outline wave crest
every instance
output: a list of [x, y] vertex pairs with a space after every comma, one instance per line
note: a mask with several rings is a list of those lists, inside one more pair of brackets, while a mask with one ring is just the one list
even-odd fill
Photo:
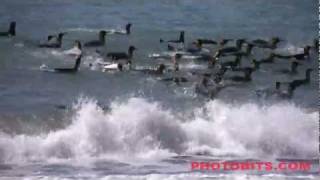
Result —
[[11, 136], [4, 134], [0, 134], [0, 162], [35, 161], [47, 160], [52, 158], [57, 159], [108, 158], [126, 160], [133, 158], [147, 159], [164, 158], [176, 155], [190, 155], [235, 156], [258, 157], [264, 156], [287, 157], [296, 157], [310, 158], [317, 156], [317, 126], [318, 112], [308, 113], [292, 104], [277, 104], [264, 107], [251, 103], [239, 105], [225, 103], [217, 100], [209, 102], [203, 106], [193, 110], [193, 117], [181, 117], [166, 109], [156, 102], [149, 102], [142, 98], [131, 98], [124, 102], [113, 102], [107, 112], [98, 106], [95, 100], [83, 98], [74, 106], [75, 111], [70, 125], [63, 129], [36, 136], [19, 135]]

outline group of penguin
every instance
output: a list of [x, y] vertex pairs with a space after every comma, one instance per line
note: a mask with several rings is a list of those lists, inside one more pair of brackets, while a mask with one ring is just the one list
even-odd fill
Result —
[[[269, 40], [259, 39], [252, 40], [242, 39], [224, 39], [218, 40], [202, 38], [198, 38], [191, 44], [186, 45], [185, 38], [185, 32], [181, 31], [179, 37], [173, 40], [168, 40], [160, 39], [160, 44], [166, 44], [166, 53], [148, 56], [151, 58], [165, 60], [169, 60], [169, 65], [159, 64], [157, 68], [153, 69], [136, 69], [132, 67], [132, 61], [134, 58], [134, 51], [138, 49], [134, 46], [129, 46], [128, 52], [107, 52], [103, 57], [106, 61], [97, 64], [105, 71], [114, 70], [122, 72], [125, 71], [140, 71], [146, 74], [162, 77], [166, 73], [171, 73], [172, 77], [160, 78], [161, 81], [170, 81], [178, 85], [192, 81], [194, 76], [202, 79], [195, 85], [195, 92], [212, 99], [224, 88], [253, 81], [252, 73], [259, 70], [263, 64], [275, 64], [276, 60], [286, 60], [290, 62], [290, 66], [286, 69], [279, 70], [279, 72], [293, 77], [298, 74], [298, 66], [310, 62], [310, 51], [313, 50], [319, 53], [319, 42], [316, 38], [312, 44], [299, 49], [299, 52], [289, 53], [285, 53], [277, 52], [278, 43], [284, 40], [274, 37]], [[292, 98], [295, 89], [299, 87], [310, 83], [312, 69], [308, 68], [305, 72], [305, 77], [301, 79], [296, 79], [286, 82], [275, 82], [275, 88], [267, 92], [257, 91], [258, 96], [268, 93], [283, 98]], [[76, 40], [73, 49], [63, 51], [67, 54], [76, 56], [75, 65], [71, 68], [58, 68], [52, 69], [44, 68], [48, 71], [60, 73], [77, 73], [81, 64], [83, 47], [80, 41]], [[132, 23], [127, 23], [124, 30], [116, 31], [111, 31], [101, 30], [98, 34], [98, 39], [83, 43], [83, 46], [89, 48], [96, 48], [105, 46], [106, 42], [106, 35], [111, 34], [131, 35]], [[206, 72], [200, 71], [187, 71], [188, 77], [181, 75], [180, 63], [191, 57], [193, 61], [206, 62], [208, 65]], [[48, 36], [46, 42], [38, 45], [39, 48], [61, 48], [63, 39], [66, 33], [58, 33], [60, 34]], [[11, 22], [8, 30], [0, 33], [0, 37], [11, 37], [16, 36], [16, 22]], [[252, 52], [255, 48], [260, 49], [269, 53], [268, 57], [258, 60], [252, 57]], [[244, 74], [240, 76], [226, 76], [227, 72], [238, 72]], [[251, 66], [241, 66], [243, 59], [247, 60]], [[281, 85], [286, 85], [287, 89], [282, 91]], [[233, 61], [226, 61], [225, 59], [235, 58]], [[100, 51], [95, 51], [102, 56]]]

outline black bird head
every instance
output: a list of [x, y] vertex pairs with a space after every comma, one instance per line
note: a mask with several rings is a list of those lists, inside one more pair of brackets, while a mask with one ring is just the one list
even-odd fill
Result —
[[278, 42], [283, 41], [278, 37], [274, 37], [271, 39], [272, 43], [280, 43]]
[[162, 74], [165, 69], [167, 67], [163, 64], [160, 64], [158, 68], [158, 72], [159, 70]]
[[128, 23], [128, 25], [127, 23], [125, 27], [126, 33], [128, 36], [131, 32], [131, 28], [132, 24], [131, 23]]
[[136, 50], [138, 49], [134, 46], [129, 46], [128, 52], [134, 52], [132, 51]]
[[58, 35], [58, 39], [62, 39], [63, 37], [66, 33], [59, 33]]
[[55, 37], [53, 35], [49, 35], [47, 38], [47, 41], [49, 41], [53, 38]]
[[175, 51], [175, 47], [171, 46], [173, 45], [168, 44], [167, 47], [168, 51]]
[[101, 30], [99, 33], [100, 38], [101, 37], [106, 37], [104, 36], [108, 33], [104, 30]]
[[175, 56], [176, 59], [178, 59], [182, 58], [182, 54], [178, 53], [176, 53]]

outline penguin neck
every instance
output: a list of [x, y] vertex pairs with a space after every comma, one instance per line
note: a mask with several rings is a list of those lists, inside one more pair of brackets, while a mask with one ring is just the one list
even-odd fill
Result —
[[180, 35], [179, 41], [183, 43], [184, 43], [184, 32], [181, 32]]
[[74, 68], [75, 71], [78, 71], [79, 67], [81, 63], [81, 56], [79, 56], [76, 60]]
[[9, 29], [8, 32], [11, 36], [15, 36], [16, 34], [15, 25], [11, 24]]
[[133, 50], [129, 49], [128, 52], [129, 59], [131, 59], [133, 56]]
[[131, 32], [131, 28], [132, 27], [128, 26], [126, 28], [126, 33], [128, 36]]

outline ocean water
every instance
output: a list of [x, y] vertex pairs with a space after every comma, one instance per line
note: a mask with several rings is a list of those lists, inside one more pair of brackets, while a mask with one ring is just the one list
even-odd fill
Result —
[[[198, 37], [217, 39], [225, 38], [268, 39], [274, 36], [278, 36], [285, 40], [279, 44], [277, 51], [291, 52], [311, 43], [318, 37], [318, 0], [204, 0], [200, 1], [192, 0], [133, 0], [129, 1], [119, 0], [98, 1], [72, 0], [28, 0], [2, 0], [0, 8], [0, 30], [6, 30], [9, 22], [13, 20], [17, 21], [17, 36], [13, 38], [0, 38], [0, 179], [129, 179], [146, 180], [219, 179], [233, 180], [252, 179], [317, 179], [319, 170], [318, 149], [319, 114], [317, 110], [318, 100], [318, 53], [312, 49], [310, 59], [302, 63], [297, 76], [292, 77], [275, 73], [278, 69], [289, 67], [287, 60], [279, 60], [271, 65], [262, 65], [261, 69], [253, 74], [253, 82], [227, 88], [221, 91], [215, 99], [211, 100], [195, 93], [195, 85], [202, 78], [193, 76], [190, 82], [180, 85], [160, 81], [156, 77], [137, 72], [103, 72], [99, 69], [92, 68], [88, 64], [97, 62], [99, 58], [95, 52], [96, 48], [85, 48], [80, 71], [75, 75], [50, 73], [41, 71], [40, 66], [44, 64], [50, 67], [65, 67], [73, 65], [73, 58], [62, 53], [63, 50], [72, 48], [74, 40], [88, 41], [97, 38], [97, 32], [102, 29], [108, 30], [121, 29], [128, 21], [133, 24], [131, 36], [107, 35], [106, 47], [99, 49], [104, 52], [117, 51], [126, 51], [129, 45], [135, 45], [138, 49], [134, 55], [133, 64], [138, 68], [152, 68], [161, 63], [171, 65], [171, 61], [148, 58], [150, 54], [165, 52], [167, 46], [159, 43], [159, 39], [175, 39], [181, 30], [185, 30], [188, 44]], [[312, 162], [312, 170], [308, 172], [209, 172], [191, 171], [190, 166], [191, 161], [256, 160], [278, 162], [282, 159], [289, 161], [302, 160]], [[296, 90], [293, 99], [285, 100], [277, 98], [258, 98], [255, 91], [260, 89], [273, 88], [275, 81], [289, 81], [296, 78], [303, 78], [306, 68], [313, 68], [311, 83]], [[37, 47], [37, 43], [45, 41], [47, 34], [66, 32], [61, 50], [41, 49]], [[205, 71], [207, 63], [187, 59], [181, 62], [182, 75], [189, 77], [188, 71]], [[269, 52], [254, 49], [252, 58], [263, 59]], [[170, 77], [171, 73], [166, 73], [163, 77]], [[208, 47], [213, 53], [215, 47]], [[248, 66], [246, 60], [242, 66]]]

